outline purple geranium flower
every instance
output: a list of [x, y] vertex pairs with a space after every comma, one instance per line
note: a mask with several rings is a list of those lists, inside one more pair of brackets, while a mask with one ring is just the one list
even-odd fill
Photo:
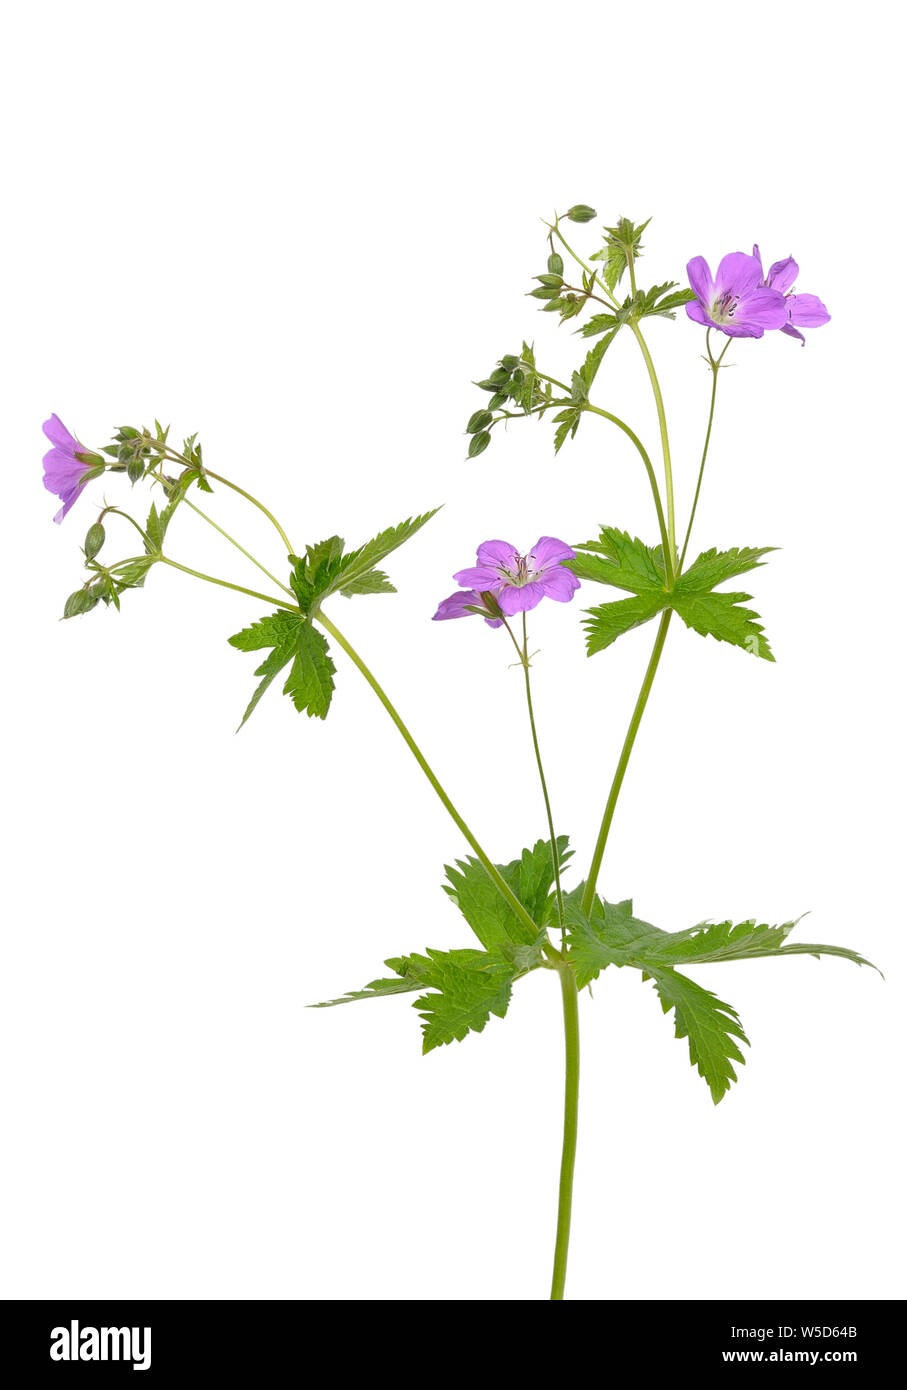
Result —
[[788, 309], [783, 295], [777, 288], [764, 285], [761, 260], [737, 251], [722, 257], [714, 281], [708, 264], [701, 255], [689, 261], [687, 267], [690, 284], [697, 298], [686, 304], [686, 312], [695, 322], [718, 329], [729, 336], [761, 338], [766, 329], [782, 328], [788, 319]]
[[[489, 595], [505, 616], [532, 610], [545, 596], [560, 602], [569, 602], [579, 585], [579, 580], [564, 565], [564, 561], [575, 558], [575, 551], [559, 539], [543, 535], [528, 554], [523, 556], [509, 543], [499, 540], [485, 541], [477, 549], [478, 565], [457, 572], [453, 577], [467, 592], [452, 595], [442, 603], [434, 617], [438, 619], [465, 616], [477, 606], [493, 612], [483, 595]], [[500, 626], [500, 619], [486, 618], [490, 626]]]
[[92, 471], [101, 460], [85, 451], [82, 445], [66, 428], [55, 413], [43, 425], [43, 431], [53, 446], [43, 457], [45, 488], [58, 496], [64, 504], [54, 517], [55, 523], [60, 523], [77, 499], [86, 475]]
[[[805, 338], [798, 327], [818, 327], [830, 321], [830, 315], [822, 301], [816, 295], [792, 293], [793, 286], [799, 272], [799, 265], [791, 256], [772, 265], [761, 283], [766, 287], [783, 293], [787, 312], [787, 320], [781, 327], [781, 332], [799, 339], [805, 346]], [[762, 262], [758, 245], [753, 246], [753, 257], [758, 261], [761, 272]]]

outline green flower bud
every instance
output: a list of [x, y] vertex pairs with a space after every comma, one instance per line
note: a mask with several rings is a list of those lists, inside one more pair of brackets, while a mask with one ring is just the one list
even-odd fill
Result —
[[564, 263], [562, 257], [556, 252], [552, 252], [548, 259], [547, 266], [549, 273], [559, 276], [563, 276], [564, 268]]
[[488, 410], [481, 410], [476, 412], [471, 416], [466, 428], [467, 433], [473, 435], [485, 430], [492, 420], [492, 413]]
[[84, 547], [86, 559], [90, 561], [98, 554], [105, 541], [105, 531], [103, 526], [100, 522], [96, 522], [89, 529], [86, 535]]
[[596, 211], [587, 205], [577, 204], [568, 210], [566, 215], [571, 222], [580, 223], [584, 223], [595, 219], [597, 215]]
[[468, 458], [473, 459], [483, 452], [487, 447], [491, 440], [491, 435], [487, 431], [475, 434], [470, 441], [468, 452]]

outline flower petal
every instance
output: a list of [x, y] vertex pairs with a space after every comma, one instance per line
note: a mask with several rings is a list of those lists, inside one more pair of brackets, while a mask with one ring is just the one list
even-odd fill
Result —
[[711, 325], [711, 321], [698, 299], [696, 300], [687, 302], [685, 306], [686, 312], [690, 319], [700, 324], [708, 326]]
[[499, 540], [489, 540], [480, 544], [477, 550], [477, 558], [480, 565], [486, 565], [501, 566], [510, 570], [514, 570], [520, 554], [512, 544]]
[[773, 329], [781, 327], [788, 320], [788, 302], [777, 290], [765, 288], [756, 288], [740, 299], [734, 312], [733, 326], [751, 328]]
[[50, 418], [44, 422], [42, 429], [46, 436], [55, 447], [70, 454], [81, 447], [78, 440], [70, 433], [56, 414], [52, 414]]
[[805, 345], [806, 340], [803, 334], [789, 323], [784, 325], [783, 325], [780, 331], [784, 334], [794, 337], [800, 340], [801, 345]]
[[719, 295], [730, 294], [737, 298], [742, 298], [759, 285], [762, 278], [762, 269], [760, 261], [750, 255], [740, 252], [725, 255], [719, 265], [715, 280], [715, 290]]
[[686, 268], [690, 285], [700, 301], [705, 305], [710, 301], [714, 287], [710, 269], [704, 257], [698, 255], [689, 261]]
[[556, 538], [542, 535], [527, 557], [531, 569], [538, 571], [545, 570], [566, 560], [575, 558], [576, 552], [564, 542]]
[[461, 590], [452, 594], [440, 603], [436, 612], [433, 616], [433, 620], [444, 620], [472, 616], [467, 610], [467, 606], [483, 607], [481, 596], [478, 592], [471, 590]]
[[541, 583], [533, 581], [522, 586], [518, 586], [505, 584], [497, 596], [498, 602], [502, 610], [508, 617], [517, 613], [529, 611], [538, 605], [541, 600], [545, 595], [545, 591]]
[[821, 326], [830, 321], [830, 315], [822, 301], [816, 296], [811, 294], [789, 295], [787, 302], [790, 323], [804, 327], [814, 327]]
[[464, 588], [486, 590], [498, 587], [502, 581], [502, 574], [499, 567], [484, 564], [459, 571], [453, 575], [454, 580]]
[[559, 602], [569, 602], [580, 585], [580, 580], [571, 572], [562, 565], [545, 574], [539, 581], [544, 591], [545, 596]]
[[791, 256], [781, 261], [775, 263], [771, 266], [765, 281], [766, 285], [783, 293], [787, 293], [794, 283], [799, 273], [799, 265]]

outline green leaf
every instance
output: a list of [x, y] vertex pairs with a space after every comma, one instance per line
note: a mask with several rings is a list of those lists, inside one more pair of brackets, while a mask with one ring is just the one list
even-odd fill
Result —
[[587, 641], [587, 654], [591, 656], [605, 649], [625, 633], [646, 623], [664, 609], [664, 598], [654, 594], [645, 594], [588, 609], [582, 619]]
[[408, 519], [395, 527], [389, 528], [352, 552], [344, 553], [344, 541], [337, 535], [308, 548], [304, 557], [291, 557], [293, 568], [290, 581], [304, 614], [316, 614], [322, 602], [334, 592], [349, 597], [356, 595], [395, 592], [386, 575], [376, 569], [377, 564], [409, 539], [438, 512], [436, 508], [428, 513]]
[[664, 562], [660, 547], [647, 546], [644, 542], [616, 528], [606, 527], [601, 530], [599, 541], [586, 542], [577, 547], [577, 557], [566, 564], [579, 578], [607, 584], [640, 595], [659, 594], [664, 606], [670, 598], [665, 588]]
[[605, 228], [605, 246], [590, 258], [604, 261], [603, 274], [608, 288], [613, 292], [629, 263], [630, 259], [637, 260], [642, 255], [641, 237], [651, 219], [636, 227], [629, 219], [620, 218], [616, 226]]
[[744, 547], [721, 551], [714, 548], [700, 554], [679, 579], [675, 587], [680, 593], [702, 593], [710, 590], [720, 583], [761, 566], [763, 556], [774, 551], [777, 547], [750, 548]]
[[653, 981], [664, 1013], [674, 1010], [676, 1038], [688, 1038], [690, 1059], [709, 1086], [714, 1103], [718, 1104], [737, 1078], [732, 1063], [744, 1064], [745, 1060], [734, 1039], [750, 1045], [734, 1008], [673, 969], [659, 968], [647, 972]]
[[633, 948], [633, 964], [677, 965], [715, 963], [727, 961], [807, 954], [817, 958], [828, 955], [844, 958], [858, 965], [877, 969], [871, 962], [849, 948], [810, 943], [787, 943], [787, 938], [800, 919], [773, 926], [749, 921], [734, 925], [730, 920], [718, 923], [703, 923], [678, 933], [660, 933]]
[[560, 411], [554, 418], [558, 426], [554, 437], [555, 455], [559, 452], [568, 436], [572, 438], [576, 433], [582, 412], [581, 408], [573, 406]]
[[422, 995], [413, 1003], [423, 1021], [423, 1055], [439, 1046], [463, 1040], [470, 1031], [481, 1032], [492, 1014], [503, 1019], [506, 1013], [516, 973], [514, 966], [493, 953], [480, 952], [472, 949], [443, 952], [429, 949], [427, 963], [424, 957], [417, 957], [426, 977], [425, 982], [433, 992]]
[[163, 545], [164, 531], [155, 503], [152, 502], [145, 528], [150, 544], [146, 543], [146, 549], [151, 553], [160, 551]]
[[468, 948], [442, 952], [430, 948], [426, 955], [417, 954], [389, 959], [385, 963], [398, 977], [374, 980], [362, 990], [310, 1007], [331, 1007], [342, 1003], [428, 989], [413, 1003], [423, 1022], [423, 1054], [439, 1046], [464, 1039], [470, 1031], [482, 1032], [492, 1014], [505, 1017], [514, 980], [542, 962], [540, 958], [524, 965], [496, 951], [488, 952]]
[[614, 528], [604, 527], [598, 540], [579, 544], [576, 558], [566, 564], [580, 579], [607, 584], [636, 594], [639, 601], [603, 605], [588, 610], [584, 620], [589, 655], [604, 649], [625, 632], [648, 621], [666, 608], [673, 608], [693, 630], [740, 647], [766, 660], [774, 660], [757, 613], [740, 605], [751, 597], [745, 593], [712, 592], [715, 585], [758, 566], [773, 547], [754, 548], [748, 547], [703, 552], [675, 582], [672, 590], [666, 588], [662, 550]]
[[245, 711], [239, 727], [243, 726], [274, 679], [294, 657], [296, 650], [296, 637], [300, 624], [304, 621], [299, 615], [288, 611], [279, 610], [229, 638], [229, 643], [238, 649], [246, 652], [271, 648], [270, 654], [255, 671], [255, 675], [263, 677]]
[[636, 965], [639, 952], [651, 941], [659, 941], [667, 935], [658, 928], [633, 916], [630, 899], [614, 905], [597, 896], [590, 917], [583, 913], [581, 903], [584, 884], [565, 896], [565, 912], [570, 959], [576, 969], [578, 986], [582, 988], [597, 978], [600, 972], [610, 965], [623, 966]]
[[[444, 868], [447, 879], [444, 889], [454, 900], [472, 930], [486, 949], [501, 948], [508, 942], [531, 946], [536, 944], [537, 938], [527, 925], [512, 911], [478, 860], [470, 856]], [[519, 858], [507, 864], [495, 866], [538, 928], [542, 928], [550, 918], [551, 891], [555, 882], [550, 841], [538, 840], [531, 850], [524, 850]], [[559, 869], [564, 867], [573, 853], [567, 849], [568, 837], [557, 837]]]
[[330, 656], [326, 639], [303, 615], [279, 609], [228, 639], [231, 645], [246, 652], [271, 648], [270, 653], [254, 673], [262, 678], [243, 716], [240, 727], [247, 721], [265, 692], [280, 672], [292, 662], [292, 666], [283, 688], [284, 692], [290, 696], [297, 710], [321, 718], [326, 717], [333, 693], [335, 668]]
[[290, 696], [297, 711], [323, 719], [327, 716], [334, 689], [333, 675], [336, 669], [330, 656], [327, 642], [322, 633], [313, 627], [310, 621], [299, 623], [295, 644], [295, 654], [292, 667], [283, 689]]
[[621, 326], [622, 320], [611, 313], [600, 313], [590, 317], [579, 331], [583, 337], [593, 337]]
[[147, 574], [157, 561], [157, 556], [149, 555], [122, 565], [115, 567], [115, 576], [117, 584], [122, 588], [137, 587], [143, 587]]
[[745, 593], [729, 593], [683, 594], [675, 592], [671, 604], [688, 626], [703, 636], [709, 635], [747, 650], [750, 654], [775, 662], [757, 613], [740, 605], [752, 597]]

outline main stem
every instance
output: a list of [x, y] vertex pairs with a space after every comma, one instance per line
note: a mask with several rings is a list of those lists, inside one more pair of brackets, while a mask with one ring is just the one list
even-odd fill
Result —
[[325, 614], [319, 611], [316, 620], [333, 638], [353, 662], [381, 702], [446, 810], [463, 835], [501, 895], [524, 925], [531, 929], [534, 939], [538, 934], [539, 929], [496, 867], [489, 858], [448, 796], [408, 729], [402, 718], [373, 674], [357, 652]]
[[578, 995], [575, 972], [565, 963], [559, 969], [562, 991], [565, 1045], [564, 1125], [560, 1177], [556, 1241], [550, 1299], [556, 1301], [562, 1301], [564, 1296], [570, 1233], [574, 1174], [577, 1142], [580, 1062]]

